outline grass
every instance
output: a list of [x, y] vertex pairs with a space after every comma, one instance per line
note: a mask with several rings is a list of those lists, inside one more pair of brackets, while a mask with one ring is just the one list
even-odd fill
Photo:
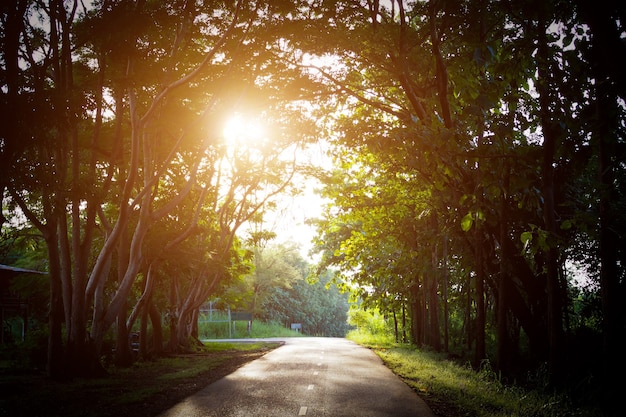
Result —
[[248, 351], [254, 351], [262, 349], [268, 345], [268, 342], [254, 342], [250, 343], [232, 342], [211, 342], [205, 341], [204, 343], [206, 351], [211, 352], [216, 351], [220, 351], [232, 349], [243, 352]]
[[474, 371], [469, 365], [464, 366], [449, 360], [442, 354], [397, 344], [387, 335], [372, 336], [361, 332], [353, 331], [347, 337], [352, 340], [373, 350], [393, 372], [398, 375], [422, 397], [437, 414], [449, 416], [496, 417], [553, 417], [570, 416], [589, 417], [602, 415], [599, 409], [585, 409], [575, 408], [566, 396], [542, 392], [535, 390], [526, 390], [516, 386], [508, 386], [501, 383], [497, 375], [491, 369], [487, 362], [479, 372]]
[[29, 415], [29, 416], [98, 417], [156, 416], [166, 409], [214, 381], [232, 372], [244, 363], [257, 358], [280, 345], [279, 343], [260, 343], [210, 343], [202, 353], [166, 357], [152, 361], [138, 362], [129, 368], [108, 368], [108, 377], [95, 379], [77, 378], [70, 381], [60, 382], [51, 381], [39, 373], [25, 371], [14, 368], [0, 369], [0, 416]]
[[[162, 360], [161, 365], [172, 369], [173, 370], [157, 377], [159, 381], [175, 382], [187, 378], [196, 376], [215, 368], [224, 362], [228, 357], [213, 357], [205, 360], [193, 367], [188, 366], [186, 358], [174, 358]], [[237, 347], [233, 345], [228, 347], [228, 351]], [[254, 349], [241, 349], [247, 351], [251, 351]], [[218, 350], [212, 349], [214, 352]], [[257, 344], [257, 349], [259, 348]]]
[[235, 322], [234, 329], [229, 335], [228, 327], [228, 323], [223, 323], [199, 322], [199, 330], [200, 338], [204, 340], [211, 339], [224, 339], [231, 338], [235, 339], [248, 338], [294, 337], [299, 337], [303, 334], [284, 327], [279, 323], [270, 322], [270, 323], [254, 320], [252, 324], [251, 332], [248, 334], [246, 322]]

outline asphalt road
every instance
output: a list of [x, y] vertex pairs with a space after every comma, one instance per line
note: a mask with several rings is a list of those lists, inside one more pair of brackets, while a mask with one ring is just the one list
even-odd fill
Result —
[[247, 417], [256, 416], [271, 417], [308, 416], [355, 417], [435, 417], [424, 401], [386, 367], [374, 353], [347, 340], [336, 338], [293, 338], [285, 339], [285, 344], [259, 359], [247, 364], [228, 376], [210, 385], [164, 413], [159, 417]]

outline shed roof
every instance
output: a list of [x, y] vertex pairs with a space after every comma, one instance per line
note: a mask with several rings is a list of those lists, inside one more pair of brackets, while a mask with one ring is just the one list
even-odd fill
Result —
[[33, 270], [16, 267], [5, 265], [0, 264], [0, 271], [8, 271], [8, 272], [16, 274], [21, 273], [42, 274], [47, 274], [47, 272]]

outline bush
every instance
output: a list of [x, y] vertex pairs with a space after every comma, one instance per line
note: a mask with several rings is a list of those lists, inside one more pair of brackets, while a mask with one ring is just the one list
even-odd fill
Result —
[[2, 346], [1, 356], [5, 358], [4, 365], [17, 369], [24, 369], [45, 370], [47, 359], [47, 350], [48, 334], [47, 329], [36, 329], [26, 333], [24, 342], [19, 342], [12, 344]]
[[392, 325], [376, 310], [365, 310], [358, 308], [352, 308], [348, 314], [348, 323], [351, 325], [356, 327], [359, 331], [368, 333], [372, 335], [385, 335], [393, 333]]
[[371, 310], [366, 311], [359, 308], [352, 308], [348, 314], [348, 323], [357, 328], [347, 333], [347, 338], [361, 344], [380, 347], [393, 345], [396, 342], [392, 325], [377, 311]]

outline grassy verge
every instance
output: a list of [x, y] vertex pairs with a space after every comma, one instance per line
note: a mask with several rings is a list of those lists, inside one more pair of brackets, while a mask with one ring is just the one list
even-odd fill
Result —
[[0, 417], [22, 415], [26, 416], [103, 417], [146, 417], [155, 416], [192, 394], [220, 378], [232, 372], [242, 365], [261, 356], [280, 345], [276, 343], [254, 343], [250, 344], [220, 343], [207, 344], [206, 352], [195, 354], [171, 356], [152, 361], [138, 362], [130, 368], [123, 369], [111, 367], [107, 378], [89, 379], [78, 378], [65, 382], [50, 381], [39, 373], [0, 369]]
[[482, 417], [519, 417], [602, 416], [600, 410], [592, 409], [576, 409], [569, 399], [565, 396], [524, 389], [514, 386], [506, 386], [500, 382], [497, 375], [487, 365], [479, 372], [446, 359], [445, 355], [396, 344], [387, 336], [373, 336], [356, 332], [348, 334], [349, 339], [374, 350], [389, 368], [420, 394], [437, 415], [449, 417], [455, 416]]
[[228, 323], [212, 323], [208, 322], [200, 323], [199, 328], [200, 338], [204, 340], [211, 339], [221, 339], [232, 338], [236, 339], [245, 338], [260, 338], [283, 337], [299, 337], [303, 334], [284, 327], [279, 323], [270, 323], [254, 320], [251, 329], [250, 333], [247, 332], [247, 322], [236, 322], [233, 328], [229, 334], [228, 327]]

